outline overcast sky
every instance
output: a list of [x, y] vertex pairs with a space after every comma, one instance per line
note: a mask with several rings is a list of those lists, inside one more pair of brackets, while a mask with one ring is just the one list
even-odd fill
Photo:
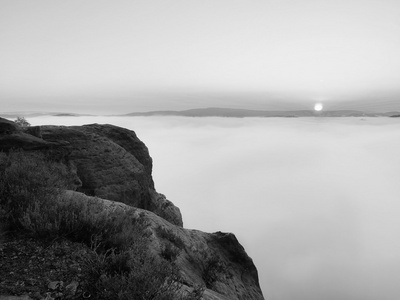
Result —
[[278, 0], [250, 1], [218, 0], [158, 0], [154, 1], [116, 0], [111, 1], [97, 0], [0, 0], [0, 111], [55, 109], [65, 111], [106, 112], [125, 112], [155, 109], [173, 109], [209, 106], [226, 106], [256, 108], [286, 108], [286, 103], [297, 103], [295, 108], [307, 107], [317, 101], [336, 103], [340, 100], [364, 100], [395, 104], [400, 76], [400, 0]]

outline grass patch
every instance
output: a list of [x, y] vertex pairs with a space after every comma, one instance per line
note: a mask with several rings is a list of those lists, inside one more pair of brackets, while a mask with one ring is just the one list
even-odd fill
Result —
[[0, 230], [29, 233], [32, 237], [51, 239], [64, 238], [89, 245], [92, 250], [84, 263], [85, 289], [89, 291], [92, 299], [145, 300], [196, 300], [202, 298], [203, 288], [196, 288], [191, 292], [183, 292], [180, 274], [173, 263], [184, 245], [183, 241], [172, 232], [160, 227], [156, 231], [158, 236], [169, 241], [162, 252], [162, 257], [155, 257], [149, 249], [149, 236], [146, 224], [140, 216], [136, 217], [134, 209], [120, 210], [110, 209], [97, 199], [78, 194], [69, 194], [64, 191], [71, 186], [72, 178], [68, 169], [63, 163], [55, 161], [41, 153], [17, 151], [12, 151], [0, 154]]

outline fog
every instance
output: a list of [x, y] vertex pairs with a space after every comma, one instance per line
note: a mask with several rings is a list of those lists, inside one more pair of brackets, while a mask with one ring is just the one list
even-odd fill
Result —
[[274, 118], [259, 119], [201, 118], [166, 117], [162, 118], [72, 117], [41, 117], [28, 119], [32, 124], [62, 124], [109, 123], [133, 129], [149, 148], [154, 164], [153, 174], [157, 190], [165, 195], [182, 209], [184, 226], [210, 232], [219, 231], [234, 232], [258, 268], [261, 286], [266, 299], [277, 300], [400, 299], [400, 218], [400, 120], [388, 118], [303, 118], [294, 119]]

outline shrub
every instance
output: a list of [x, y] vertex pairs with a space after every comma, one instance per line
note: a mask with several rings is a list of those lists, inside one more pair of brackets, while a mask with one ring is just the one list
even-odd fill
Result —
[[170, 243], [166, 243], [162, 249], [161, 253], [161, 257], [171, 262], [174, 262], [177, 258], [180, 253], [180, 249], [179, 249]]
[[183, 249], [185, 246], [183, 240], [178, 236], [171, 231], [162, 226], [158, 226], [156, 229], [157, 236], [163, 239], [167, 240], [173, 243], [174, 245], [180, 249]]
[[7, 156], [4, 152], [0, 156], [0, 206], [7, 214], [7, 222], [13, 229], [22, 227], [21, 219], [28, 208], [57, 197], [62, 189], [68, 188], [68, 171], [65, 165], [52, 161], [42, 153], [27, 152], [21, 151], [10, 151]]
[[23, 117], [17, 117], [17, 118], [14, 122], [24, 128], [31, 126], [31, 124]]
[[89, 245], [93, 235], [101, 238], [101, 247], [105, 249], [128, 247], [132, 240], [129, 234], [133, 231], [143, 230], [129, 211], [121, 215], [117, 215], [104, 208], [102, 203], [95, 199], [89, 200], [84, 196], [80, 197], [76, 195], [70, 197], [63, 191], [73, 185], [73, 178], [64, 164], [52, 160], [43, 153], [16, 151], [11, 151], [7, 154], [0, 152], [0, 209], [2, 216], [2, 227], [9, 227], [14, 230], [22, 230], [29, 231], [35, 236], [53, 238], [59, 236], [65, 236], [75, 241], [84, 242]]
[[177, 236], [164, 228], [159, 227], [157, 231], [163, 238], [170, 241], [163, 250], [163, 259], [152, 255], [149, 245], [147, 225], [141, 217], [137, 218], [134, 208], [125, 210], [111, 210], [97, 199], [74, 193], [64, 192], [69, 186], [68, 173], [65, 166], [48, 158], [44, 154], [19, 151], [12, 151], [8, 154], [0, 153], [0, 222], [0, 227], [6, 225], [12, 229], [28, 231], [34, 236], [50, 238], [66, 237], [71, 240], [88, 244], [92, 249], [83, 266], [86, 281], [82, 285], [91, 294], [92, 299], [145, 300], [194, 300], [201, 299], [202, 289], [198, 288], [189, 293], [182, 294], [179, 274], [173, 262], [179, 253], [177, 246], [184, 247], [183, 241]]
[[179, 276], [177, 270], [165, 260], [157, 260], [152, 257], [148, 251], [146, 241], [139, 237], [134, 244], [137, 246], [119, 253], [112, 250], [102, 254], [93, 253], [91, 258], [87, 260], [84, 266], [86, 282], [86, 287], [94, 299], [110, 299], [127, 300], [131, 299], [144, 300], [173, 300], [180, 299], [180, 290], [182, 285], [179, 282]]
[[119, 251], [123, 251], [134, 246], [139, 236], [144, 238], [147, 236], [146, 225], [141, 219], [134, 216], [134, 210], [119, 211], [114, 211], [104, 206], [102, 202], [95, 198], [88, 198], [84, 195], [75, 194], [71, 196], [61, 194], [58, 198], [45, 200], [27, 208], [20, 221], [24, 229], [39, 237], [55, 238], [61, 236], [76, 242], [81, 242], [93, 247], [98, 252], [105, 252], [111, 249]]
[[218, 257], [214, 254], [207, 260], [205, 268], [203, 271], [202, 277], [205, 283], [207, 288], [213, 288], [214, 283], [219, 280], [222, 279], [223, 274], [226, 273], [227, 268], [225, 263]]
[[[146, 224], [139, 220], [132, 222], [132, 217], [126, 213], [123, 215], [128, 216], [123, 223], [122, 227], [117, 226], [113, 228], [120, 228], [125, 241], [124, 245], [129, 244], [129, 247], [112, 248], [105, 251], [98, 247], [98, 240], [103, 242], [108, 241], [104, 236], [97, 238], [95, 235], [92, 240], [92, 249], [97, 250], [92, 253], [91, 258], [87, 260], [84, 266], [85, 274], [87, 279], [86, 286], [90, 293], [94, 299], [143, 300], [197, 300], [202, 299], [202, 295], [205, 290], [201, 287], [197, 287], [190, 292], [182, 292], [181, 278], [177, 269], [173, 263], [179, 253], [179, 249], [170, 243], [166, 244], [166, 248], [162, 251], [164, 259], [154, 256], [150, 250], [148, 236], [145, 231]], [[115, 231], [114, 235], [118, 236], [121, 232]], [[129, 241], [125, 240], [127, 235], [130, 237]]]
[[195, 286], [191, 292], [189, 292], [185, 295], [183, 297], [184, 300], [198, 300], [203, 299], [202, 296], [204, 294], [204, 290], [205, 290], [204, 286]]

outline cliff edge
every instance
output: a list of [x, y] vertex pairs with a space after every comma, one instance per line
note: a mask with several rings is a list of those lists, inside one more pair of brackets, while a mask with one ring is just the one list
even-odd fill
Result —
[[184, 229], [180, 210], [174, 204], [156, 191], [152, 177], [152, 160], [146, 146], [136, 135], [134, 131], [111, 125], [92, 124], [81, 126], [46, 126], [22, 128], [13, 122], [0, 118], [0, 151], [7, 152], [13, 149], [22, 149], [28, 152], [42, 152], [51, 156], [64, 165], [73, 183], [71, 189], [63, 192], [65, 201], [95, 204], [99, 208], [112, 211], [116, 215], [128, 212], [133, 221], [140, 219], [146, 226], [146, 237], [154, 255], [159, 257], [174, 254], [174, 264], [179, 270], [183, 285], [188, 289], [197, 286], [204, 286], [203, 299], [216, 300], [264, 300], [259, 284], [257, 270], [251, 259], [232, 233], [206, 233], [196, 230]]

